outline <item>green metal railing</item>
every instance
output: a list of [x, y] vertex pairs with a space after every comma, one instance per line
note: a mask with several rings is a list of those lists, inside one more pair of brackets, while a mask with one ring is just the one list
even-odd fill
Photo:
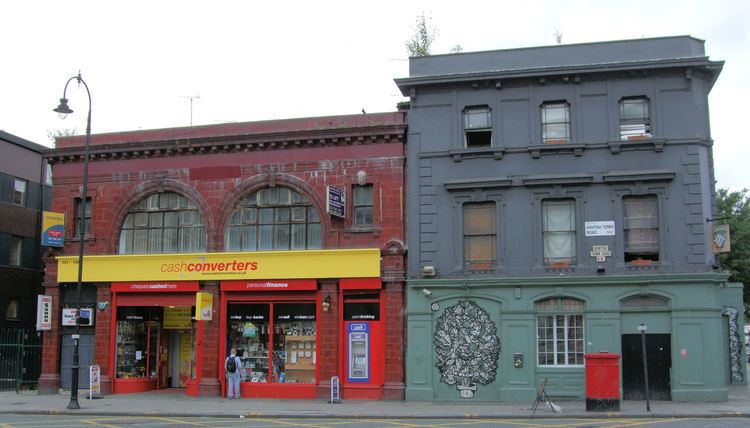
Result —
[[35, 387], [41, 372], [42, 338], [40, 332], [29, 329], [1, 328], [0, 333], [0, 390], [11, 390], [15, 389], [18, 394], [23, 386]]

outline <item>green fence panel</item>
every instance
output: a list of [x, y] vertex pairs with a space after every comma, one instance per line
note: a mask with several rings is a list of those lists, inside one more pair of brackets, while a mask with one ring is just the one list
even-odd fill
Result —
[[23, 386], [35, 387], [41, 372], [41, 362], [42, 342], [41, 333], [30, 329], [2, 328], [0, 332], [0, 390], [14, 390], [19, 391]]

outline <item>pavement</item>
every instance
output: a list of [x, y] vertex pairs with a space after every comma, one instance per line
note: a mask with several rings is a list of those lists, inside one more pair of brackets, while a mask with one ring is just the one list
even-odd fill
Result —
[[[35, 391], [4, 391], [0, 392], [0, 414], [84, 415], [113, 416], [223, 417], [272, 418], [336, 418], [349, 419], [360, 418], [491, 419], [529, 419], [533, 402], [522, 403], [462, 401], [446, 402], [358, 401], [348, 400], [332, 404], [324, 400], [260, 399], [245, 399], [233, 400], [217, 397], [204, 397], [196, 398], [185, 395], [184, 390], [166, 390], [141, 393], [112, 395], [93, 400], [87, 399], [87, 391], [82, 391], [79, 400], [80, 409], [70, 411], [66, 408], [70, 401], [70, 393], [62, 391], [56, 395], [37, 395]], [[645, 401], [622, 401], [620, 412], [586, 412], [584, 401], [552, 401], [563, 409], [561, 413], [554, 413], [549, 406], [540, 404], [535, 413], [534, 418], [641, 418], [645, 417], [674, 418], [750, 417], [750, 388], [746, 385], [731, 385], [729, 389], [729, 398], [728, 402], [708, 403], [689, 403], [666, 401], [652, 401], [648, 412]]]

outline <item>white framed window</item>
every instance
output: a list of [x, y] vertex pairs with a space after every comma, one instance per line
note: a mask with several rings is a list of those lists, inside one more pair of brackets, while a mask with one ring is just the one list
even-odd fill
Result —
[[14, 194], [13, 203], [17, 205], [24, 206], [26, 205], [27, 192], [28, 182], [25, 180], [19, 178], [15, 178], [14, 185]]
[[233, 211], [225, 231], [225, 251], [260, 251], [317, 249], [322, 248], [323, 238], [321, 220], [315, 207], [305, 196], [289, 188], [281, 187], [267, 187], [249, 195], [241, 200]]
[[634, 140], [652, 138], [651, 130], [650, 107], [649, 98], [642, 96], [640, 97], [632, 97], [622, 98], [619, 103], [620, 117], [620, 136], [621, 140]]
[[466, 107], [463, 112], [464, 124], [465, 146], [467, 148], [487, 147], [491, 146], [492, 134], [492, 130], [491, 109], [487, 106]]
[[366, 184], [364, 185], [353, 185], [353, 225], [360, 227], [371, 226], [373, 223], [373, 184]]
[[552, 101], [541, 104], [542, 134], [542, 142], [545, 144], [562, 144], [567, 143], [571, 140], [570, 105], [565, 101]]
[[21, 266], [22, 262], [23, 244], [23, 238], [19, 236], [12, 235], [9, 255], [9, 265], [14, 266]]
[[585, 350], [584, 335], [583, 302], [577, 299], [554, 297], [537, 302], [535, 306], [537, 313], [537, 361], [539, 366], [560, 367], [583, 367]]
[[576, 210], [575, 199], [570, 198], [568, 199], [546, 199], [542, 201], [542, 229], [544, 249], [544, 258], [545, 264], [576, 264]]
[[119, 254], [127, 254], [182, 253], [204, 251], [206, 240], [203, 221], [196, 205], [183, 196], [172, 192], [165, 192], [151, 195], [143, 199], [129, 210], [121, 228], [119, 243]]
[[656, 195], [644, 195], [640, 196], [626, 196], [622, 197], [623, 213], [624, 259], [625, 263], [635, 263], [643, 261], [648, 261], [652, 262], [659, 261], [659, 233], [658, 200]]
[[463, 205], [463, 227], [464, 249], [464, 264], [465, 268], [475, 270], [481, 270], [492, 269], [496, 263], [496, 243], [497, 239], [496, 224], [496, 206], [494, 202], [468, 203]]

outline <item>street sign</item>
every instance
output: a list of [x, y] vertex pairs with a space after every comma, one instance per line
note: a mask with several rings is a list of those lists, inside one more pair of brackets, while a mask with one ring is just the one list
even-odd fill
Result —
[[596, 245], [592, 246], [591, 257], [595, 257], [597, 262], [605, 262], [607, 257], [611, 257], [612, 254], [607, 245]]

